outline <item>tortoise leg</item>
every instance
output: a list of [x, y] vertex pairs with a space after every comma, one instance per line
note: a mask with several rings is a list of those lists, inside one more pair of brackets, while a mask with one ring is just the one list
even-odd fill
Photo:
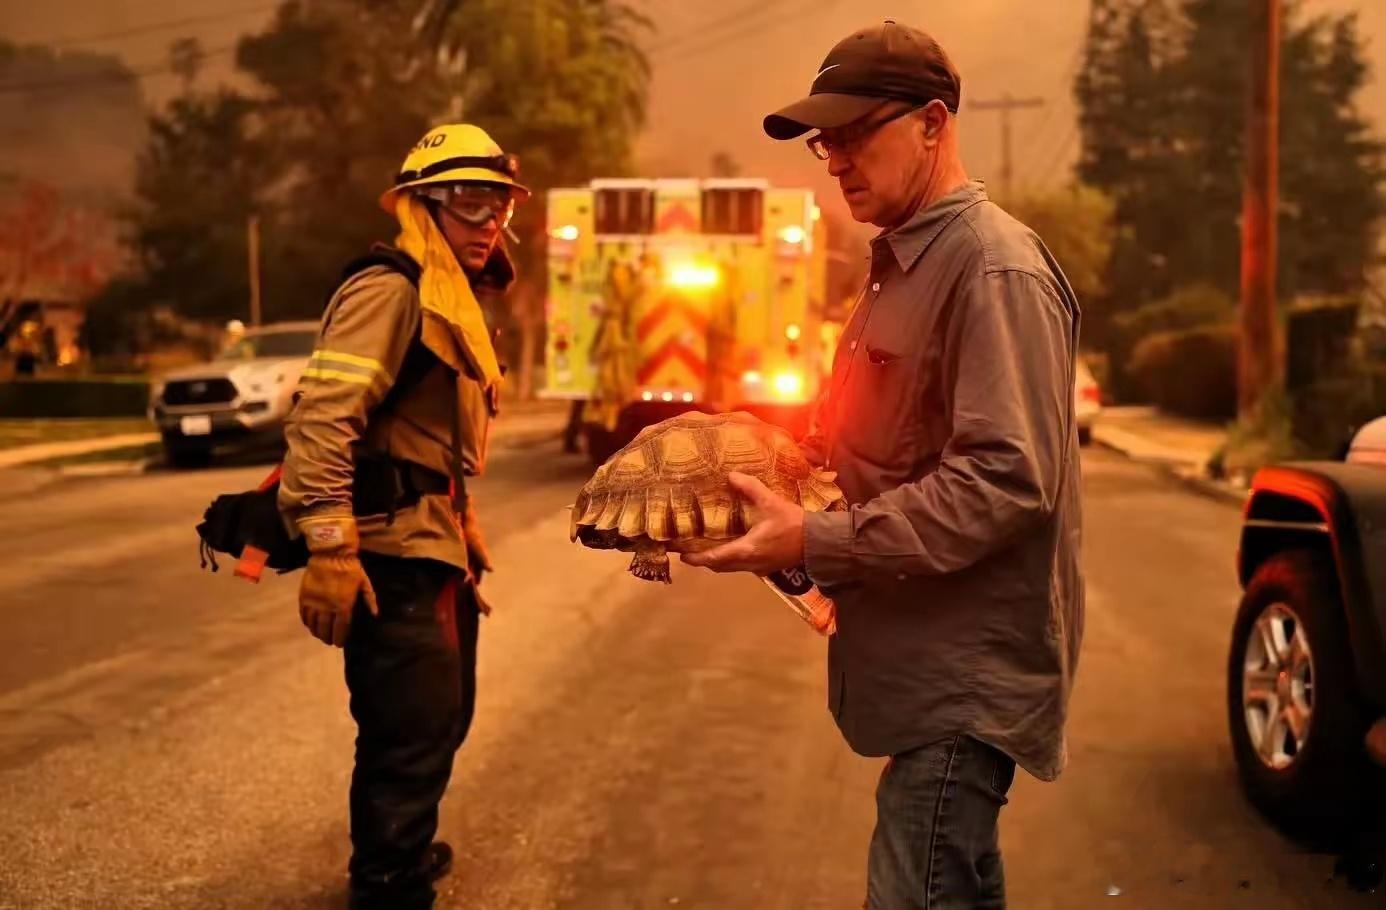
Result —
[[663, 545], [650, 540], [646, 540], [636, 544], [634, 554], [630, 568], [630, 572], [639, 578], [671, 584], [670, 563], [666, 549]]

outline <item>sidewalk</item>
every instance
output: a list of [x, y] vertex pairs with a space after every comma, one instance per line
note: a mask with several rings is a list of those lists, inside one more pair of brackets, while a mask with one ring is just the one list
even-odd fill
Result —
[[0, 451], [0, 469], [35, 464], [61, 458], [93, 454], [110, 450], [117, 450], [152, 444], [160, 441], [159, 433], [130, 433], [21, 446]]
[[1202, 470], [1226, 438], [1226, 429], [1218, 424], [1201, 422], [1165, 415], [1150, 407], [1106, 407], [1099, 415], [1094, 425], [1092, 434], [1095, 441], [1138, 460]]
[[1209, 476], [1208, 463], [1227, 438], [1224, 425], [1164, 415], [1152, 407], [1121, 406], [1104, 408], [1094, 423], [1092, 435], [1094, 442], [1125, 455], [1133, 460], [1155, 464], [1199, 492], [1229, 501], [1242, 502], [1246, 489], [1224, 481], [1214, 480]]

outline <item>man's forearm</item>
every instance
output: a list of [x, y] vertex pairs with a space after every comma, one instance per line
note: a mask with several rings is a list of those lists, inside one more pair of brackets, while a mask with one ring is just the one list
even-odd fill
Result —
[[1028, 528], [1048, 515], [1054, 507], [1053, 484], [1041, 483], [1031, 471], [1009, 471], [989, 477], [967, 458], [945, 459], [937, 471], [844, 512], [808, 514], [805, 525], [806, 568], [817, 583], [830, 585], [857, 581], [884, 574], [934, 575], [960, 571], [1001, 550]]

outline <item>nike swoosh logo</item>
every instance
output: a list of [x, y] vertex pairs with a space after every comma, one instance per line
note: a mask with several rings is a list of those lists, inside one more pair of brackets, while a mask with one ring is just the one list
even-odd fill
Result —
[[837, 68], [841, 64], [836, 64], [823, 68], [815, 77], [814, 82], [816, 83], [824, 74], [833, 69]]

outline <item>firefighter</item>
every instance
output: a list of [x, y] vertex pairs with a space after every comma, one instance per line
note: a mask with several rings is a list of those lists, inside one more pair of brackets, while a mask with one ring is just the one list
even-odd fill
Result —
[[343, 647], [351, 713], [359, 729], [349, 801], [353, 852], [349, 866], [352, 907], [432, 907], [435, 880], [451, 868], [451, 847], [435, 842], [438, 806], [473, 715], [478, 614], [490, 612], [477, 589], [482, 573], [492, 567], [464, 481], [484, 469], [488, 423], [496, 416], [502, 371], [475, 291], [508, 287], [515, 275], [502, 238], [516, 204], [530, 195], [517, 181], [518, 163], [474, 124], [435, 127], [411, 150], [380, 205], [400, 223], [394, 247], [381, 246], [348, 267], [324, 313], [316, 347], [302, 376], [298, 401], [288, 421], [279, 507], [291, 532], [302, 534], [310, 554], [298, 597], [301, 621], [323, 643]]

